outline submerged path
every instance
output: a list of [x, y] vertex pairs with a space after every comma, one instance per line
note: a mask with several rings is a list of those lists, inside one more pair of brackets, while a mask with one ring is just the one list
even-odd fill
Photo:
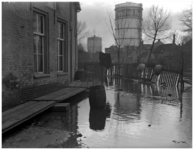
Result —
[[41, 97], [36, 98], [30, 101], [20, 105], [16, 107], [6, 111], [2, 113], [2, 133], [4, 133], [15, 127], [28, 120], [35, 116], [52, 107], [55, 103], [64, 101], [65, 100], [75, 95], [84, 91], [88, 88], [94, 84], [92, 82], [88, 82], [74, 81], [68, 87], [63, 89], [49, 94]]

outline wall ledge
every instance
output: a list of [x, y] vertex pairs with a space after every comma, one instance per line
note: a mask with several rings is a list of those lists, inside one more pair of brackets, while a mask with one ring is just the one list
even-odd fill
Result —
[[67, 76], [69, 74], [66, 72], [57, 72], [57, 76]]
[[35, 79], [40, 78], [50, 77], [50, 74], [43, 74], [38, 73], [34, 74], [34, 77]]

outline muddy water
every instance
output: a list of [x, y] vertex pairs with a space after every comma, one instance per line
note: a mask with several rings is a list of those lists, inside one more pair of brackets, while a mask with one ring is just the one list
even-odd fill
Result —
[[143, 84], [126, 80], [117, 80], [108, 78], [105, 83], [107, 102], [106, 108], [97, 110], [93, 109], [90, 109], [88, 94], [84, 93], [70, 99], [68, 100], [71, 104], [71, 110], [66, 113], [50, 112], [48, 111], [32, 120], [24, 126], [20, 127], [16, 133], [16, 131], [8, 135], [3, 137], [3, 147], [59, 147], [106, 148], [176, 148], [192, 148], [192, 90], [190, 86], [185, 86], [185, 90], [182, 94], [176, 87], [168, 87], [162, 86], [158, 87], [154, 84]]

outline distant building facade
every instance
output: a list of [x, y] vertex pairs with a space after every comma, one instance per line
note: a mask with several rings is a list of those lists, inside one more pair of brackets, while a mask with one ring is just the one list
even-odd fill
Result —
[[[123, 48], [121, 48], [119, 54], [120, 52], [119, 56], [120, 54], [120, 63], [137, 63], [137, 57], [140, 50], [140, 45], [139, 47], [133, 46], [126, 46]], [[110, 46], [109, 48], [105, 48], [105, 53], [109, 53], [111, 56], [112, 62], [116, 62], [117, 64], [118, 60], [118, 50], [117, 46]]]
[[88, 53], [91, 53], [102, 52], [102, 38], [100, 37], [98, 37], [94, 35], [93, 37], [89, 37], [87, 40], [87, 45]]
[[77, 27], [77, 13], [81, 10], [79, 2], [3, 2], [2, 5], [2, 76], [3, 83], [2, 90], [3, 109], [5, 105], [20, 103], [23, 101], [32, 99], [65, 87], [73, 80], [75, 71], [78, 66], [77, 37], [76, 29]]

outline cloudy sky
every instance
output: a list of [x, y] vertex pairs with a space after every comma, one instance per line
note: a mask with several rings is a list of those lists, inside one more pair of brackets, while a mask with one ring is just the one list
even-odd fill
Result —
[[[78, 20], [84, 22], [86, 22], [87, 26], [87, 30], [90, 32], [89, 36], [93, 36], [95, 31], [95, 35], [101, 37], [102, 39], [103, 50], [104, 52], [104, 48], [108, 47], [114, 44], [114, 41], [108, 28], [107, 21], [106, 21], [108, 17], [108, 13], [111, 13], [114, 18], [114, 13], [115, 5], [120, 3], [131, 2], [138, 3], [142, 3], [143, 7], [143, 15], [145, 15], [147, 10], [154, 4], [155, 5], [161, 6], [165, 9], [172, 13], [171, 14], [172, 26], [173, 30], [181, 30], [181, 25], [178, 19], [178, 18], [182, 11], [183, 10], [187, 8], [192, 4], [192, 0], [156, 0], [130, 0], [132, 1], [121, 0], [117, 1], [113, 0], [103, 0], [105, 1], [99, 0], [81, 0], [80, 3], [82, 11], [78, 13]], [[87, 38], [86, 37], [83, 41], [86, 47], [86, 44]]]

